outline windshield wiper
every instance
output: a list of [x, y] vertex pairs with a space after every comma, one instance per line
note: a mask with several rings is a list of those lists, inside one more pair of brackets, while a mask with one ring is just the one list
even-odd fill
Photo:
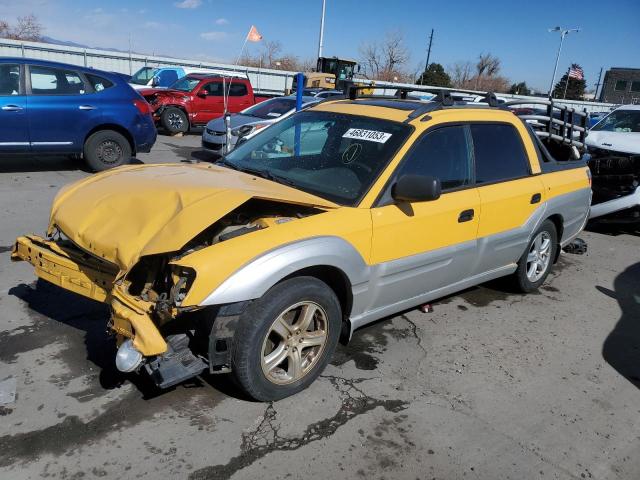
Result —
[[274, 174], [266, 170], [237, 165], [228, 161], [225, 156], [222, 156], [216, 163], [235, 170], [254, 175], [279, 183], [291, 186], [296, 185], [293, 181], [285, 177]]

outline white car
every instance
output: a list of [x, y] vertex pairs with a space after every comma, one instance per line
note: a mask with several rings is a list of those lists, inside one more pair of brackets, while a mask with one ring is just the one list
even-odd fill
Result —
[[592, 219], [607, 215], [611, 219], [629, 222], [640, 222], [640, 105], [624, 105], [611, 112], [591, 128], [585, 140], [592, 158], [589, 163], [593, 178], [593, 202], [590, 215]]
[[[243, 142], [252, 137], [266, 127], [287, 117], [296, 111], [296, 95], [277, 97], [259, 103], [230, 116], [231, 124], [231, 150], [241, 138]], [[202, 136], [202, 145], [205, 150], [218, 154], [223, 154], [223, 148], [226, 143], [226, 129], [224, 118], [220, 117], [207, 123]], [[308, 96], [302, 96], [302, 108], [306, 108], [324, 99]]]

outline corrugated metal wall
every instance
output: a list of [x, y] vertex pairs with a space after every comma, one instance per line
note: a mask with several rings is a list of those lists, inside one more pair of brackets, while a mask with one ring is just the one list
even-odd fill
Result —
[[[85, 66], [103, 70], [132, 74], [144, 66], [170, 66], [175, 65], [195, 67], [206, 67], [225, 70], [242, 72], [247, 74], [255, 90], [266, 93], [283, 93], [285, 89], [291, 88], [294, 72], [246, 67], [236, 67], [232, 65], [155, 56], [150, 56], [133, 53], [115, 52], [104, 50], [88, 49], [44, 43], [18, 41], [6, 39], [0, 39], [0, 56], [29, 57]], [[565, 101], [560, 100], [558, 103], [578, 109], [584, 108], [588, 111], [606, 111], [616, 105], [607, 103], [573, 101], [569, 100]], [[530, 100], [540, 100], [540, 98], [506, 94], [499, 94], [502, 98]], [[385, 93], [391, 94], [397, 86], [411, 86], [411, 84], [405, 84], [386, 82], [376, 82], [377, 85], [388, 85], [391, 89]]]

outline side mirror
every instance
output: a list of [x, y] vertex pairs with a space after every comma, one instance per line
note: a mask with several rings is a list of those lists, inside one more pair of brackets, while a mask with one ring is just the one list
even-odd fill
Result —
[[208, 95], [208, 91], [204, 89], [201, 89], [197, 94], [198, 97], [202, 98], [206, 98]]
[[397, 202], [420, 202], [437, 200], [441, 194], [441, 186], [440, 179], [435, 177], [411, 174], [407, 174], [400, 177], [392, 187], [391, 194], [392, 198]]
[[152, 87], [156, 87], [159, 86], [160, 82], [160, 78], [158, 76], [154, 76], [152, 79]]

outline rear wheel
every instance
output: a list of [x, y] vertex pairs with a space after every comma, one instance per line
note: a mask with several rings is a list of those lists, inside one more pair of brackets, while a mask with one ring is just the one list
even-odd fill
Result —
[[324, 282], [312, 277], [296, 277], [276, 285], [250, 306], [242, 315], [234, 337], [234, 345], [232, 357], [232, 371], [239, 384], [248, 395], [260, 401], [273, 401], [295, 394], [311, 384], [323, 370], [333, 354], [340, 334], [341, 324], [341, 311], [339, 302], [335, 294]]
[[95, 171], [102, 171], [111, 168], [130, 163], [132, 152], [131, 147], [127, 139], [121, 134], [115, 131], [109, 130], [104, 130], [93, 133], [86, 141], [84, 147], [84, 157], [86, 162], [91, 169]]
[[534, 234], [525, 252], [518, 263], [518, 267], [514, 275], [518, 289], [522, 292], [527, 293], [537, 290], [545, 280], [551, 270], [558, 246], [557, 234], [555, 225], [550, 220], [546, 220], [538, 229]]
[[174, 107], [169, 107], [163, 111], [160, 120], [163, 127], [169, 134], [174, 135], [180, 133], [186, 133], [189, 129], [189, 122], [186, 113], [181, 109]]

